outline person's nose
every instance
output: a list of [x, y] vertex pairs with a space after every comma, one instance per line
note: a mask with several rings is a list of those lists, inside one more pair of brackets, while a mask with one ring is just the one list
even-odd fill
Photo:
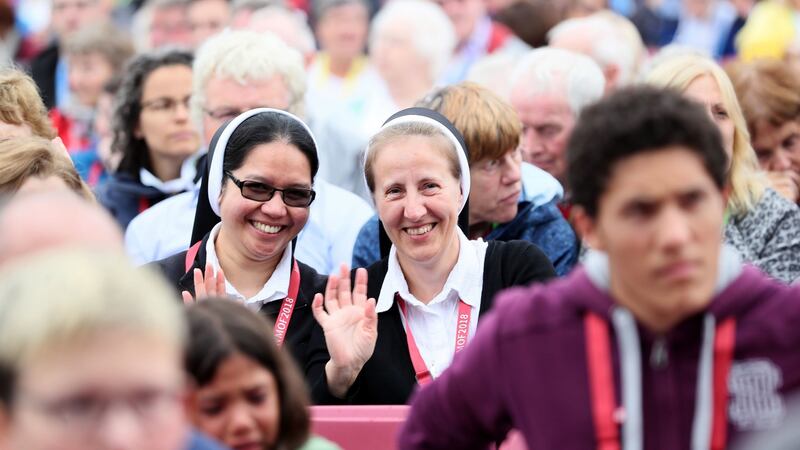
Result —
[[521, 178], [521, 162], [516, 156], [512, 155], [508, 155], [504, 158], [504, 162], [502, 170], [501, 181], [505, 184], [513, 184], [518, 182]]
[[251, 410], [247, 405], [239, 403], [231, 406], [230, 414], [228, 417], [227, 430], [226, 434], [230, 434], [234, 436], [248, 435], [258, 426]]
[[190, 107], [188, 101], [182, 101], [175, 104], [174, 116], [175, 120], [182, 122], [188, 121], [190, 114], [190, 110], [189, 112]]
[[404, 217], [411, 222], [417, 222], [426, 214], [425, 199], [420, 193], [412, 192], [405, 197], [404, 213]]
[[133, 450], [142, 448], [146, 436], [140, 422], [140, 419], [130, 407], [121, 407], [118, 405], [110, 405], [104, 417], [97, 425], [99, 429], [97, 431], [100, 441], [98, 449], [107, 450]]
[[657, 244], [662, 248], [670, 250], [679, 249], [690, 241], [692, 232], [690, 217], [684, 212], [675, 206], [671, 208], [667, 208], [662, 212], [657, 224], [658, 229], [657, 232], [658, 240]]
[[774, 152], [770, 162], [770, 169], [774, 171], [784, 171], [791, 170], [792, 166], [792, 162], [787, 152], [783, 148], [779, 148]]
[[284, 217], [287, 213], [287, 207], [284, 202], [280, 192], [276, 191], [271, 199], [262, 203], [261, 207], [261, 211], [265, 214], [271, 217]]

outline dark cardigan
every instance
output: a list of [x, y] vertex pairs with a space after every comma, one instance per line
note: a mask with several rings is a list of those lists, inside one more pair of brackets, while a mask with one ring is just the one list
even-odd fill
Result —
[[[309, 364], [306, 368], [308, 380], [312, 383], [312, 398], [316, 404], [405, 404], [417, 384], [407, 345], [405, 330], [400, 317], [398, 304], [394, 303], [389, 310], [378, 314], [378, 337], [373, 355], [366, 363], [344, 400], [330, 394], [324, 368], [330, 358], [321, 327], [315, 327], [309, 351]], [[535, 282], [548, 280], [555, 277], [553, 266], [545, 255], [531, 243], [524, 241], [489, 241], [485, 257], [480, 312], [479, 317], [484, 315], [491, 307], [495, 296], [500, 290], [514, 286], [522, 286]], [[368, 268], [368, 296], [377, 299], [388, 269], [388, 259], [384, 258]]]
[[[299, 367], [305, 367], [308, 363], [308, 349], [313, 327], [318, 327], [311, 311], [311, 304], [316, 293], [324, 293], [328, 277], [319, 274], [312, 268], [299, 261], [298, 265], [300, 273], [300, 286], [296, 305], [287, 330], [285, 344], [291, 352]], [[185, 261], [187, 250], [159, 261], [152, 263], [161, 270], [170, 282], [180, 291], [186, 290], [194, 295], [194, 289], [193, 272], [195, 267], [204, 270], [206, 262], [206, 244], [210, 233], [203, 238], [192, 267], [189, 271], [185, 271]], [[274, 301], [264, 305], [260, 311], [274, 324], [282, 302]]]

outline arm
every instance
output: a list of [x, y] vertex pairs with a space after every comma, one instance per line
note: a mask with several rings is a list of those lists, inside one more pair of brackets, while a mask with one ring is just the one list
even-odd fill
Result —
[[[776, 196], [775, 201], [767, 203], [769, 211], [764, 211], [765, 215], [773, 214], [777, 216], [772, 224], [770, 232], [764, 237], [767, 239], [759, 253], [759, 257], [752, 263], [769, 275], [786, 283], [790, 283], [800, 277], [800, 231], [798, 227], [800, 220], [800, 208]], [[763, 195], [770, 195], [768, 192]]]
[[537, 282], [544, 282], [552, 279], [556, 277], [556, 273], [550, 261], [544, 253], [536, 246], [526, 241], [511, 241], [506, 244], [506, 250], [502, 258], [501, 267], [502, 273], [500, 274], [502, 278], [504, 288], [515, 286], [525, 286]]
[[489, 443], [501, 441], [511, 427], [504, 396], [503, 369], [501, 335], [502, 314], [495, 312], [486, 317], [483, 327], [466, 349], [458, 354], [453, 363], [440, 377], [421, 390], [414, 399], [408, 419], [399, 435], [399, 449], [485, 449]]

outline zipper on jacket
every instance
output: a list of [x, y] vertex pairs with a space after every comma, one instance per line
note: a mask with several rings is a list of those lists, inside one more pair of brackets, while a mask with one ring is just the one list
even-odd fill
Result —
[[650, 364], [651, 368], [658, 370], [666, 368], [669, 363], [669, 353], [666, 338], [662, 336], [657, 338], [653, 343], [650, 355]]

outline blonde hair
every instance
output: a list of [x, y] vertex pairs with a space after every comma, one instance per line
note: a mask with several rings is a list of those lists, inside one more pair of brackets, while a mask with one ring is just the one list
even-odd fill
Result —
[[81, 179], [73, 164], [63, 152], [54, 148], [51, 142], [45, 139], [33, 136], [8, 139], [0, 142], [0, 193], [13, 194], [31, 177], [46, 178], [50, 176], [54, 176], [60, 179], [73, 191], [90, 202], [94, 202], [95, 198], [90, 189]]
[[22, 366], [28, 361], [54, 345], [77, 343], [84, 339], [97, 339], [104, 332], [117, 331], [141, 333], [163, 338], [182, 350], [186, 341], [187, 331], [180, 303], [172, 290], [162, 278], [148, 268], [135, 268], [127, 262], [122, 254], [84, 250], [69, 249], [39, 254], [18, 261], [0, 271], [0, 373], [1, 403], [7, 401], [14, 390], [14, 380]]
[[723, 104], [734, 125], [734, 137], [729, 179], [732, 191], [729, 200], [729, 207], [733, 215], [743, 215], [753, 208], [760, 199], [766, 187], [766, 183], [760, 170], [756, 156], [751, 144], [750, 137], [745, 119], [737, 99], [732, 83], [722, 68], [713, 61], [703, 56], [692, 54], [678, 54], [663, 60], [651, 69], [643, 78], [646, 83], [658, 86], [669, 87], [684, 91], [692, 81], [702, 76], [709, 76], [714, 79], [720, 91]]
[[432, 147], [438, 151], [447, 159], [451, 174], [457, 181], [461, 179], [461, 169], [455, 147], [447, 136], [434, 125], [420, 122], [406, 122], [392, 125], [382, 129], [371, 138], [368, 144], [367, 153], [364, 164], [364, 173], [367, 185], [371, 193], [375, 192], [374, 175], [374, 165], [378, 155], [387, 145], [411, 137], [425, 137], [433, 142]]
[[50, 139], [56, 138], [56, 133], [49, 119], [47, 110], [41, 98], [37, 87], [32, 78], [20, 70], [13, 68], [0, 69], [0, 120], [6, 123], [17, 125], [28, 125], [35, 136]]

